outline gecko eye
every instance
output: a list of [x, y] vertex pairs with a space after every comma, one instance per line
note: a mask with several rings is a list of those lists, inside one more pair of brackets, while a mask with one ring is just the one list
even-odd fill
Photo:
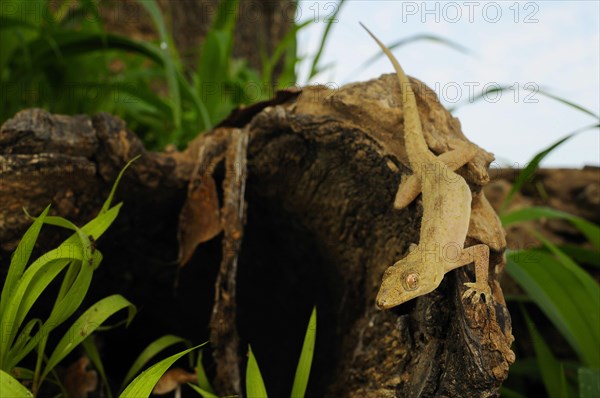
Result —
[[419, 281], [419, 274], [416, 272], [411, 272], [406, 274], [403, 280], [403, 283], [405, 290], [410, 291], [414, 290], [418, 287]]

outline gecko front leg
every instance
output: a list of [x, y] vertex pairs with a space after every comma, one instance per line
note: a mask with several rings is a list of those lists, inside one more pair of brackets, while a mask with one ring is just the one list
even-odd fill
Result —
[[[397, 191], [394, 203], [394, 208], [399, 210], [404, 208], [414, 201], [421, 192], [421, 184], [420, 175], [412, 174], [402, 181]], [[475, 145], [469, 144], [464, 144], [457, 148], [443, 153], [437, 157], [441, 161], [447, 165], [451, 171], [455, 171], [473, 159], [476, 154], [478, 149]]]
[[475, 282], [468, 282], [463, 284], [469, 288], [462, 295], [463, 299], [467, 299], [471, 296], [471, 300], [474, 304], [479, 302], [483, 293], [487, 304], [491, 303], [491, 290], [488, 283], [489, 267], [489, 247], [484, 244], [479, 244], [463, 249], [459, 256], [458, 261], [449, 263], [447, 267], [446, 272], [459, 267], [473, 263], [475, 267]]

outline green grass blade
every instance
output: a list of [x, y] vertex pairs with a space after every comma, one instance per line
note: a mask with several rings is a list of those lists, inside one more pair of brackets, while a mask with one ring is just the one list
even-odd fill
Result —
[[3, 397], [18, 397], [22, 398], [29, 397], [33, 397], [33, 394], [24, 386], [17, 380], [7, 373], [0, 369], [0, 391]]
[[261, 373], [257, 362], [252, 351], [250, 346], [249, 346], [247, 367], [246, 372], [246, 394], [247, 398], [266, 398], [268, 397], [267, 393]]
[[[313, 20], [312, 19], [300, 24], [295, 23], [293, 28], [286, 34], [275, 50], [271, 58], [269, 68], [272, 71], [274, 67], [279, 61], [275, 55], [280, 51], [283, 58], [283, 64], [281, 72], [278, 78], [276, 87], [279, 89], [283, 89], [288, 88], [297, 84], [297, 74], [296, 67], [301, 61], [297, 53], [297, 35], [300, 30], [311, 24]], [[263, 82], [267, 74], [268, 73], [263, 73]]]
[[[458, 43], [440, 36], [432, 34], [417, 34], [397, 41], [386, 47], [391, 51], [406, 45], [421, 41], [427, 41], [443, 45], [455, 50], [464, 54], [472, 54], [472, 51]], [[364, 69], [385, 55], [382, 50], [378, 52], [365, 61], [357, 70]]]
[[341, 0], [335, 5], [336, 9], [329, 18], [326, 22], [326, 26], [320, 41], [319, 49], [318, 49], [312, 62], [308, 79], [309, 81], [320, 72], [319, 67], [319, 63], [326, 44], [328, 38], [334, 23], [338, 22], [337, 21], [337, 17], [343, 6], [346, 0]]
[[177, 55], [172, 38], [169, 35], [160, 10], [155, 0], [138, 0], [138, 2], [150, 15], [159, 33], [161, 55], [165, 69], [165, 75], [169, 91], [170, 97], [172, 101], [173, 117], [173, 122], [177, 131], [181, 130], [182, 122], [181, 99], [177, 75], [177, 68], [176, 63]]
[[556, 219], [564, 219], [569, 221], [587, 238], [589, 242], [597, 248], [600, 249], [600, 227], [584, 219], [562, 211], [550, 208], [533, 206], [523, 209], [516, 210], [500, 216], [500, 220], [505, 227], [515, 223], [526, 221], [536, 220], [545, 218]]
[[582, 112], [591, 116], [596, 119], [600, 119], [600, 116], [594, 112], [584, 107], [564, 98], [555, 95], [545, 90], [539, 90], [539, 89], [535, 91], [549, 98], [553, 99], [566, 105]]
[[[525, 87], [525, 89], [534, 93], [538, 93], [544, 96], [559, 102], [582, 112], [596, 119], [600, 118], [596, 113], [584, 107], [564, 98], [555, 95], [547, 91], [547, 90], [536, 87], [532, 89]], [[506, 91], [510, 92], [514, 91], [514, 85], [503, 85], [492, 87], [471, 98], [467, 102], [459, 104], [454, 107], [447, 109], [452, 113], [461, 106], [467, 104], [471, 104], [485, 98], [491, 94], [502, 93]]]
[[38, 328], [41, 328], [43, 324], [42, 319], [36, 318], [29, 321], [23, 328], [20, 332], [13, 346], [10, 351], [9, 356], [10, 358], [11, 353], [16, 352], [21, 352], [25, 348], [26, 344], [30, 342], [32, 337], [31, 334], [35, 326], [38, 326]]
[[501, 208], [500, 213], [503, 213], [513, 200], [515, 194], [522, 188], [523, 184], [532, 178], [540, 163], [548, 154], [565, 142], [583, 130], [579, 130], [562, 138], [547, 148], [535, 155], [533, 159], [529, 163], [518, 175], [509, 193], [503, 202]]
[[50, 206], [48, 206], [26, 231], [12, 256], [8, 271], [2, 290], [0, 298], [0, 320], [2, 319], [2, 315], [9, 298], [13, 293], [16, 284], [23, 274], [42, 226], [50, 208]]
[[220, 1], [217, 9], [215, 15], [213, 24], [212, 29], [227, 31], [233, 33], [234, 31], [238, 8], [239, 0], [224, 0]]
[[234, 106], [229, 96], [224, 96], [222, 89], [231, 82], [230, 73], [230, 50], [233, 37], [231, 33], [225, 31], [215, 30], [211, 30], [207, 34], [204, 40], [198, 65], [197, 78], [197, 91], [201, 93], [208, 111], [212, 120], [219, 121], [229, 113]]
[[109, 382], [105, 372], [102, 360], [92, 336], [90, 336], [84, 340], [83, 339], [82, 345], [95, 368], [98, 372], [103, 382], [104, 387], [108, 398], [112, 398], [112, 394]]
[[72, 325], [59, 342], [47, 361], [41, 380], [67, 355], [111, 316], [123, 309], [128, 309], [127, 325], [132, 320], [136, 312], [136, 307], [120, 295], [114, 295], [104, 298], [93, 305], [80, 316]]
[[203, 398], [219, 398], [218, 396], [196, 385], [188, 383], [188, 386], [192, 388], [194, 390]]
[[592, 325], [598, 325], [597, 330], [597, 338], [600, 343], [600, 285], [583, 269], [544, 236], [536, 231], [532, 231], [534, 235], [550, 252], [554, 254], [561, 264], [573, 274], [587, 291], [592, 300], [592, 304], [599, 310], [589, 315]]
[[572, 244], [558, 245], [558, 248], [580, 265], [588, 265], [596, 268], [600, 268], [600, 253], [596, 250], [591, 250]]
[[[230, 96], [225, 94], [223, 90], [232, 83], [231, 70], [232, 52], [235, 22], [237, 18], [238, 0], [226, 0], [219, 3], [212, 25], [204, 38], [193, 80], [195, 87], [189, 94], [193, 100], [206, 128], [211, 128], [213, 124], [226, 116], [235, 106]], [[187, 83], [184, 87], [189, 88]]]
[[117, 188], [125, 172], [131, 165], [134, 162], [141, 157], [141, 155], [137, 155], [130, 160], [121, 170], [118, 175], [112, 187], [109, 195], [103, 204], [99, 214], [104, 214], [109, 210]]
[[149, 396], [162, 375], [179, 359], [185, 355], [202, 346], [203, 344], [191, 348], [169, 357], [155, 364], [143, 372], [133, 380], [121, 394], [119, 398], [145, 398]]
[[38, 31], [38, 26], [35, 25], [25, 20], [4, 15], [0, 15], [0, 30], [10, 30], [18, 28], [34, 31]]
[[304, 398], [309, 379], [313, 356], [316, 337], [317, 317], [316, 307], [313, 308], [305, 335], [300, 357], [296, 370], [294, 381], [291, 394], [292, 398]]
[[183, 343], [187, 346], [189, 346], [188, 342], [182, 338], [172, 335], [166, 335], [157, 339], [148, 345], [136, 359], [126, 375], [122, 383], [121, 388], [122, 391], [127, 384], [131, 381], [152, 358], [165, 349], [171, 346], [179, 343]]
[[500, 398], [528, 398], [520, 393], [505, 386], [500, 387]]
[[570, 396], [567, 387], [566, 379], [562, 365], [556, 359], [543, 339], [526, 311], [521, 306], [521, 311], [526, 321], [527, 327], [532, 340], [538, 365], [547, 393], [550, 398], [565, 398]]
[[[34, 261], [19, 281], [17, 294], [8, 299], [11, 309], [11, 314], [3, 314], [2, 321], [15, 326], [17, 329], [34, 303], [42, 292], [59, 272], [70, 262], [77, 260], [83, 263], [85, 251], [81, 251], [81, 241], [82, 237], [92, 236], [96, 240], [104, 233], [118, 215], [121, 204], [113, 207], [108, 211], [98, 216], [83, 227], [79, 232], [72, 235], [57, 248], [45, 254]], [[13, 341], [11, 337], [0, 341], [0, 353], [5, 348], [4, 343], [9, 344]], [[92, 259], [93, 263], [102, 259], [97, 250]], [[59, 293], [65, 294], [66, 290], [71, 285], [63, 284]], [[83, 274], [79, 286], [86, 286], [86, 279]], [[70, 269], [68, 274], [79, 275]], [[65, 306], [70, 306], [66, 301]], [[11, 331], [8, 336], [12, 336]]]
[[[32, 0], [27, 2], [18, 1], [10, 3], [10, 6], [4, 6], [0, 7], [0, 13], [3, 17], [11, 19], [12, 22], [6, 20], [0, 22], [0, 26], [5, 26], [10, 29], [2, 33], [2, 51], [0, 51], [0, 70], [5, 71], [7, 65], [14, 57], [16, 52], [20, 49], [24, 57], [27, 58], [28, 50], [28, 45], [31, 40], [39, 35], [46, 18], [40, 18], [38, 13], [28, 11], [32, 9], [41, 10], [44, 6], [46, 1], [38, 0]], [[3, 5], [8, 3], [4, 1]], [[3, 97], [3, 105], [5, 99]]]
[[[274, 68], [289, 48], [296, 46], [296, 39], [298, 32], [313, 22], [313, 20], [311, 19], [300, 24], [296, 24], [288, 31], [275, 48], [271, 57], [267, 60], [265, 60], [263, 67], [263, 82], [270, 82], [272, 78], [272, 73]], [[286, 81], [285, 84], [295, 83], [295, 78], [294, 81]], [[287, 64], [284, 69], [289, 66]]]
[[[13, 295], [9, 297], [5, 312], [2, 318], [2, 325], [7, 325], [3, 332], [3, 337], [0, 341], [0, 353], [2, 357], [1, 368], [7, 370], [13, 367], [29, 352], [34, 348], [38, 340], [34, 337], [21, 351], [17, 352], [10, 350], [19, 329], [27, 314], [39, 296], [44, 290], [68, 263], [68, 261], [58, 261], [50, 260], [46, 262], [40, 262], [32, 264], [25, 273], [19, 282]], [[45, 333], [41, 330], [35, 334]]]
[[526, 167], [521, 172], [517, 177], [509, 193], [502, 204], [500, 212], [501, 214], [509, 206], [516, 193], [520, 190], [524, 183], [531, 179], [540, 162], [550, 153], [559, 146], [579, 133], [593, 129], [600, 128], [600, 124], [595, 124], [578, 129], [564, 137], [536, 155]]
[[[64, 62], [68, 57], [75, 57], [101, 51], [116, 50], [130, 52], [151, 60], [160, 66], [164, 66], [164, 62], [160, 49], [153, 45], [146, 43], [141, 43], [124, 36], [103, 32], [84, 32], [60, 31], [52, 34], [52, 45], [48, 43], [48, 37], [41, 37], [31, 42], [28, 47], [31, 49], [31, 62], [36, 65], [42, 66], [47, 64], [56, 62], [57, 52], [57, 48]], [[16, 58], [10, 66], [16, 72], [15, 77], [23, 77], [18, 73], [23, 73], [27, 71], [17, 69], [20, 65], [21, 60]]]
[[14, 368], [13, 369], [12, 374], [16, 375], [18, 380], [33, 380], [34, 376], [34, 372], [30, 370], [25, 368], [20, 367], [16, 367]]
[[595, 398], [600, 397], [600, 369], [596, 368], [582, 368], [584, 367], [578, 369], [578, 375], [579, 397], [582, 398]]
[[583, 362], [592, 367], [600, 365], [600, 356], [596, 349], [600, 343], [595, 336], [598, 325], [590, 324], [591, 314], [598, 311], [597, 307], [593, 304], [594, 300], [575, 275], [565, 267], [550, 254], [543, 250], [534, 249], [515, 252], [510, 250], [507, 254], [507, 263], [506, 270], [540, 308], [561, 333]]
[[197, 383], [198, 381], [198, 387], [204, 391], [214, 395], [214, 390], [212, 387], [208, 378], [202, 362], [203, 354], [202, 349], [198, 354], [196, 364], [196, 370], [198, 378]]
[[183, 93], [190, 99], [194, 107], [194, 111], [201, 124], [196, 126], [196, 130], [200, 131], [209, 129], [213, 127], [213, 123], [211, 118], [207, 107], [205, 103], [201, 98], [197, 91], [193, 89], [192, 85], [187, 82], [181, 73], [178, 74], [179, 83], [182, 88]]
[[[65, 279], [62, 285], [50, 315], [46, 323], [59, 325], [75, 312], [85, 297], [91, 283], [93, 272], [96, 267], [94, 260], [98, 261], [101, 257], [97, 255], [95, 256], [92, 248], [92, 244], [88, 236], [79, 228], [69, 221], [61, 217], [52, 217], [52, 222], [56, 222], [56, 225], [75, 230], [76, 234], [79, 238], [80, 249], [82, 254], [81, 263], [79, 267], [77, 267], [79, 271], [72, 281]], [[70, 267], [69, 271], [73, 271], [70, 276], [74, 274], [75, 267]]]

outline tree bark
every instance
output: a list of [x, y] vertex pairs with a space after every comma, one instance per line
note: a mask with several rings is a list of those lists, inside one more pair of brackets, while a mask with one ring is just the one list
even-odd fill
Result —
[[[52, 212], [81, 223], [96, 213], [119, 169], [134, 155], [143, 155], [126, 174], [117, 195], [125, 204], [116, 224], [98, 244], [105, 257], [90, 297], [119, 292], [143, 309], [130, 328], [104, 337], [105, 368], [117, 373], [126, 367], [147, 343], [165, 333], [179, 334], [198, 343], [210, 338], [212, 358], [206, 365], [219, 394], [242, 394], [247, 347], [251, 344], [271, 396], [289, 395], [302, 340], [311, 309], [315, 304], [318, 312], [317, 340], [308, 396], [337, 397], [496, 396], [514, 358], [510, 319], [497, 278], [503, 269], [504, 233], [481, 190], [489, 179], [487, 168], [493, 157], [483, 149], [459, 171], [472, 188], [474, 206], [467, 245], [483, 242], [491, 245], [490, 278], [494, 299], [490, 306], [462, 301], [463, 283], [474, 279], [472, 265], [447, 274], [438, 289], [389, 311], [377, 310], [374, 301], [383, 271], [401, 257], [411, 243], [417, 243], [422, 212], [420, 200], [399, 211], [391, 207], [402, 176], [410, 173], [402, 136], [400, 91], [393, 75], [385, 75], [376, 80], [348, 85], [334, 92], [322, 86], [282, 92], [271, 101], [238, 110], [214, 130], [197, 137], [184, 152], [148, 153], [122, 121], [105, 114], [72, 117], [51, 115], [41, 110], [25, 110], [4, 124], [0, 132], [1, 175], [0, 248], [11, 251], [29, 223], [19, 210], [23, 206], [35, 215], [52, 201]], [[173, 293], [177, 253], [177, 221], [197, 173], [213, 178], [218, 188], [222, 233], [199, 246], [189, 264], [180, 270], [179, 285]], [[428, 144], [436, 155], [466, 142], [459, 123], [441, 105], [431, 90], [412, 80]], [[59, 238], [45, 235], [44, 248]]]

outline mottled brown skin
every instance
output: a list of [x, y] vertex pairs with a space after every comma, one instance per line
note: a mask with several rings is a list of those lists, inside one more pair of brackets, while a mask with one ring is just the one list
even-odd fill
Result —
[[[391, 61], [396, 72], [402, 93], [402, 103], [404, 110], [404, 139], [409, 160], [413, 173], [412, 182], [400, 185], [394, 206], [398, 209], [409, 204], [418, 194], [419, 180], [422, 193], [423, 207], [419, 244], [411, 246], [408, 255], [394, 264], [385, 271], [382, 283], [376, 299], [379, 308], [388, 309], [433, 291], [438, 287], [446, 272], [474, 262], [476, 270], [476, 283], [464, 283], [468, 288], [463, 295], [463, 299], [471, 297], [473, 302], [478, 302], [482, 293], [489, 305], [491, 298], [491, 290], [488, 284], [489, 246], [482, 244], [464, 248], [464, 244], [469, 226], [471, 207], [471, 192], [465, 180], [453, 171], [444, 160], [437, 157], [431, 152], [425, 141], [414, 93], [407, 77], [398, 62], [388, 49], [363, 25]], [[468, 162], [475, 152], [466, 146], [465, 148], [445, 156], [457, 167]]]

